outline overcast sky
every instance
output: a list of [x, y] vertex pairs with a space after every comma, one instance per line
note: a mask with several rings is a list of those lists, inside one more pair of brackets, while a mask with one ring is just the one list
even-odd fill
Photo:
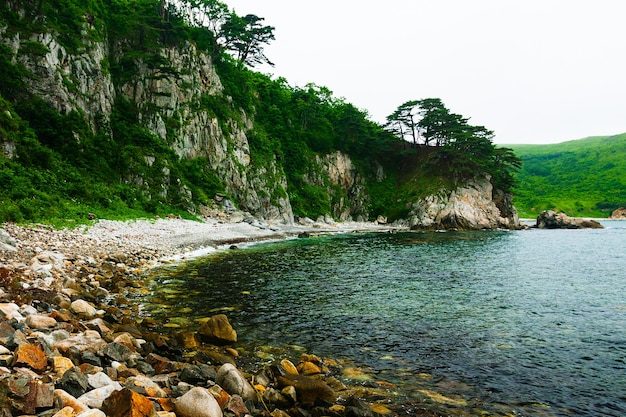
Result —
[[222, 0], [239, 15], [252, 14], [265, 18], [265, 24], [274, 26], [276, 39], [264, 51], [276, 66], [259, 68], [262, 72], [284, 77], [294, 86], [303, 86], [310, 82], [327, 87], [337, 96], [369, 112], [373, 120], [381, 122], [401, 104], [409, 100], [434, 97], [440, 98], [451, 111], [470, 118], [470, 124], [482, 125], [495, 132], [495, 143], [553, 143], [596, 135], [609, 135], [626, 132], [626, 0], [385, 0], [318, 0], [309, 2], [289, 0]]

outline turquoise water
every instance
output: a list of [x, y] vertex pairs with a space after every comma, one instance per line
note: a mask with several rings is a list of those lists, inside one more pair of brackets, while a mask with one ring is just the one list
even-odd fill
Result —
[[626, 416], [626, 221], [605, 222], [606, 229], [449, 232], [421, 232], [339, 235], [264, 244], [215, 255], [158, 273], [150, 300], [160, 301], [146, 304], [147, 313], [164, 319], [184, 316], [183, 322], [225, 311], [244, 345], [299, 345], [312, 354], [349, 359], [378, 378], [401, 385], [408, 401], [431, 401], [424, 391], [440, 393], [450, 398], [462, 398], [466, 404], [449, 406], [450, 414], [479, 415], [482, 409], [493, 415], [590, 416]]

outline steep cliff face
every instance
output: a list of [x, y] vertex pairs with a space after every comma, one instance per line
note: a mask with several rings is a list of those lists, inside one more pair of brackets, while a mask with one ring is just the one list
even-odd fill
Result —
[[[169, 153], [152, 152], [133, 143], [142, 153], [132, 160], [134, 167], [121, 175], [121, 180], [140, 188], [148, 198], [174, 199], [181, 208], [198, 213], [199, 204], [191, 189], [176, 176], [178, 160], [204, 160], [223, 185], [228, 196], [239, 208], [263, 219], [292, 223], [294, 216], [289, 195], [290, 189], [279, 152], [255, 159], [249, 139], [255, 130], [255, 116], [237, 107], [226, 93], [211, 56], [197, 49], [193, 43], [184, 42], [176, 46], [162, 47], [147, 54], [135, 54], [124, 41], [92, 40], [86, 35], [81, 47], [70, 51], [59, 42], [54, 32], [24, 34], [18, 31], [7, 32], [6, 27], [0, 27], [1, 41], [11, 49], [13, 61], [23, 65], [31, 76], [26, 84], [29, 94], [42, 100], [62, 116], [77, 112], [84, 119], [96, 138], [111, 138], [116, 115], [120, 117], [120, 103], [131, 103], [142, 128], [167, 147]], [[509, 196], [493, 190], [488, 178], [480, 178], [452, 190], [444, 190], [416, 201], [399, 201], [406, 196], [392, 194], [394, 203], [410, 207], [409, 218], [400, 223], [416, 228], [445, 229], [517, 228], [520, 224]], [[381, 203], [374, 204], [370, 185], [375, 181], [381, 187], [388, 175], [381, 164], [369, 157], [367, 168], [357, 165], [345, 152], [307, 155], [302, 182], [327, 195], [328, 215], [339, 221], [367, 221], [381, 213]], [[14, 159], [16, 145], [0, 138], [3, 156]], [[68, 131], [67, 135], [80, 145], [83, 139], [78, 132]], [[95, 29], [85, 22], [85, 32]]]
[[220, 79], [209, 56], [197, 50], [193, 44], [187, 43], [179, 48], [168, 48], [160, 51], [163, 62], [159, 68], [150, 67], [143, 62], [136, 62], [137, 69], [130, 80], [119, 87], [119, 93], [139, 106], [142, 121], [152, 132], [171, 146], [179, 157], [189, 159], [201, 157], [206, 158], [225, 184], [227, 192], [238, 204], [240, 208], [263, 218], [281, 220], [287, 223], [293, 222], [293, 214], [287, 193], [287, 181], [281, 168], [274, 160], [265, 165], [252, 164], [246, 132], [252, 130], [253, 124], [243, 110], [238, 110], [235, 118], [218, 119], [211, 108], [202, 103], [207, 100], [226, 101]]
[[[96, 116], [106, 117], [99, 122], [107, 123], [112, 110], [115, 97], [115, 91], [110, 74], [102, 67], [108, 63], [109, 52], [107, 43], [84, 40], [83, 53], [70, 54], [56, 39], [52, 33], [44, 33], [34, 34], [24, 40], [19, 32], [11, 38], [5, 39], [5, 43], [12, 48], [16, 60], [25, 66], [32, 76], [31, 80], [27, 85], [32, 94], [44, 100], [53, 108], [61, 114], [66, 114], [75, 111], [79, 111], [86, 117], [92, 128], [96, 128]], [[39, 53], [24, 53], [23, 46], [27, 42], [44, 46]]]
[[496, 193], [500, 198], [493, 199], [494, 191], [492, 185], [487, 177], [469, 181], [463, 186], [451, 191], [443, 190], [436, 194], [428, 196], [413, 203], [411, 212], [409, 213], [408, 224], [412, 229], [462, 229], [466, 230], [479, 229], [493, 229], [497, 228], [512, 229], [519, 229], [519, 219], [517, 213], [510, 200], [510, 196], [506, 196]]
[[[52, 33], [34, 34], [25, 40], [19, 32], [15, 36], [3, 39], [12, 49], [15, 57], [33, 76], [28, 85], [29, 93], [42, 99], [62, 115], [77, 111], [84, 117], [95, 133], [108, 130], [116, 99], [123, 98], [133, 103], [138, 109], [141, 123], [152, 133], [170, 146], [181, 159], [205, 158], [224, 184], [227, 192], [240, 208], [259, 217], [293, 223], [293, 215], [287, 192], [287, 181], [283, 170], [274, 160], [264, 164], [252, 163], [246, 133], [253, 128], [253, 123], [243, 111], [234, 109], [235, 117], [218, 119], [208, 105], [203, 104], [207, 99], [228, 102], [210, 56], [197, 50], [193, 44], [187, 43], [179, 47], [164, 48], [157, 52], [161, 62], [156, 67], [138, 59], [133, 59], [134, 71], [124, 82], [116, 83], [109, 72], [111, 66], [123, 59], [129, 61], [120, 47], [110, 51], [108, 41], [97, 42], [85, 40], [81, 53], [71, 53], [57, 41]], [[153, 155], [145, 155], [145, 170], [160, 166], [162, 171], [160, 196], [165, 197], [174, 190], [182, 201], [191, 203], [190, 191], [185, 186], [171, 187], [175, 182], [168, 168], [172, 161], [158, 160]], [[140, 172], [126, 178], [128, 183], [147, 189], [148, 184]], [[25, 42], [34, 43], [42, 46], [40, 54], [25, 53], [23, 49]], [[3, 143], [4, 154], [10, 156], [13, 144]]]
[[325, 155], [317, 155], [304, 180], [313, 185], [324, 187], [329, 196], [332, 213], [332, 217], [340, 221], [365, 221], [369, 219], [368, 205], [370, 198], [367, 194], [365, 186], [365, 180], [356, 168], [349, 156], [340, 152], [335, 152]]

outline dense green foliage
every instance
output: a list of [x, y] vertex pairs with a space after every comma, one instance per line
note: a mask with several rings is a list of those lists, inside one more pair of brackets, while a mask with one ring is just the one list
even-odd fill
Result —
[[518, 182], [514, 202], [522, 217], [534, 218], [544, 209], [556, 209], [573, 216], [607, 217], [614, 209], [626, 206], [626, 134], [595, 137], [547, 145], [516, 145], [512, 147], [523, 161], [523, 169], [517, 174]]
[[[393, 219], [406, 215], [408, 201], [479, 174], [490, 174], [495, 185], [508, 191], [518, 162], [510, 151], [497, 149], [491, 142], [491, 131], [467, 124], [467, 119], [449, 112], [438, 98], [414, 101], [421, 110], [415, 120], [426, 142], [407, 142], [404, 137], [371, 121], [366, 112], [335, 96], [326, 88], [312, 84], [294, 88], [285, 79], [272, 77], [250, 70], [251, 65], [270, 62], [262, 47], [274, 39], [273, 27], [263, 25], [263, 19], [255, 15], [239, 16], [218, 0], [189, 0], [174, 2], [158, 0], [16, 0], [0, 3], [0, 25], [3, 39], [19, 34], [21, 40], [18, 52], [0, 42], [0, 144], [0, 221], [53, 221], [67, 219], [86, 220], [91, 212], [100, 217], [132, 217], [171, 213], [186, 214], [191, 207], [208, 203], [216, 193], [225, 193], [225, 185], [206, 159], [181, 160], [172, 149], [180, 122], [175, 116], [165, 120], [168, 130], [166, 139], [155, 136], [142, 123], [142, 112], [150, 111], [118, 93], [111, 114], [87, 114], [74, 110], [61, 113], [26, 87], [30, 82], [39, 80], [37, 74], [30, 73], [17, 57], [40, 58], [50, 52], [47, 46], [35, 40], [38, 34], [51, 33], [70, 54], [88, 54], [94, 42], [108, 41], [110, 56], [104, 57], [101, 66], [118, 86], [133, 81], [141, 65], [161, 74], [181, 77], [162, 52], [164, 47], [182, 47], [188, 41], [212, 57], [224, 89], [224, 95], [203, 95], [195, 106], [216, 118], [223, 133], [228, 136], [234, 123], [242, 123], [242, 110], [254, 120], [254, 128], [247, 133], [251, 155], [251, 169], [269, 175], [285, 175], [289, 188], [275, 187], [272, 202], [288, 193], [295, 215], [315, 217], [332, 212], [330, 207], [347, 198], [346, 189], [330, 185], [315, 158], [339, 151], [351, 156], [372, 200], [363, 210], [371, 216], [386, 215]], [[71, 74], [61, 81], [71, 90], [76, 87]], [[376, 175], [379, 167], [385, 168], [383, 178]], [[275, 162], [280, 172], [268, 173]]]
[[514, 184], [514, 174], [521, 166], [521, 162], [510, 148], [497, 148], [492, 142], [493, 132], [482, 126], [473, 126], [468, 123], [469, 119], [449, 111], [438, 97], [409, 101], [399, 106], [397, 110], [387, 117], [386, 128], [400, 138], [411, 141], [416, 147], [420, 142], [426, 146], [435, 146], [435, 150], [431, 155], [431, 162], [455, 181], [463, 181], [481, 175], [487, 174], [491, 176], [494, 187], [509, 192]]

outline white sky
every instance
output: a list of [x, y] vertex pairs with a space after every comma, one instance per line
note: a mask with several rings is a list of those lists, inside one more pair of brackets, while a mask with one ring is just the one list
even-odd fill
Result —
[[401, 104], [409, 100], [437, 97], [453, 112], [469, 118], [471, 124], [482, 125], [495, 132], [495, 143], [553, 143], [595, 135], [609, 135], [626, 132], [626, 0], [319, 0], [308, 2], [289, 0], [222, 0], [239, 15], [252, 14], [265, 18], [264, 23], [275, 27], [276, 40], [265, 48], [266, 56], [275, 63], [275, 67], [256, 68], [263, 72], [286, 78], [291, 85], [302, 86], [310, 82], [329, 88], [335, 95], [369, 112], [374, 121], [381, 122]]

